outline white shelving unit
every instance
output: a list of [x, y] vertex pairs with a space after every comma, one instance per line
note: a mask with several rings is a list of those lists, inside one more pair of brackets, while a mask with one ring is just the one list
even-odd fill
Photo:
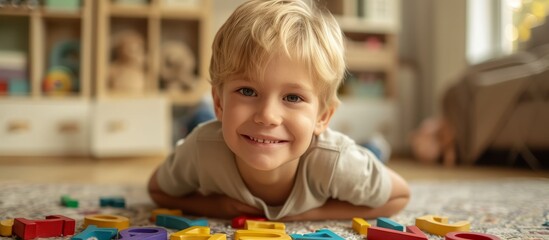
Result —
[[[0, 43], [0, 54], [11, 51], [21, 55], [25, 62], [23, 68], [15, 70], [21, 72], [25, 77], [16, 80], [6, 75], [0, 76], [0, 80], [4, 86], [0, 94], [0, 151], [0, 155], [89, 155], [89, 110], [92, 64], [91, 47], [93, 0], [83, 0], [76, 9], [61, 9], [44, 6], [16, 6], [8, 5], [0, 8], [0, 22], [6, 26], [21, 26], [17, 29], [5, 27], [0, 30], [3, 39]], [[60, 54], [68, 58], [77, 65], [77, 69], [70, 69], [65, 66], [56, 66], [51, 54]], [[11, 44], [23, 42], [15, 49], [9, 49]], [[0, 68], [7, 72], [8, 67], [0, 64]], [[1, 31], [12, 31], [4, 36]], [[72, 42], [69, 44], [57, 45], [62, 42]], [[58, 75], [53, 76], [54, 70]]]
[[[148, 0], [138, 5], [124, 5], [115, 0], [74, 0], [79, 7], [68, 9], [56, 9], [43, 5], [14, 7], [10, 5], [0, 8], [0, 35], [10, 37], [0, 41], [0, 51], [16, 50], [26, 62], [22, 73], [29, 77], [26, 81], [19, 79], [17, 91], [10, 91], [9, 80], [0, 77], [0, 150], [0, 156], [81, 156], [114, 157], [154, 155], [166, 155], [171, 149], [171, 107], [177, 105], [191, 105], [197, 103], [209, 89], [207, 79], [209, 61], [211, 0], [194, 1], [194, 5], [169, 5], [168, 0]], [[145, 68], [145, 92], [141, 95], [110, 94], [107, 79], [111, 64], [111, 36], [127, 28], [134, 28], [144, 36], [146, 57]], [[161, 45], [167, 40], [181, 42], [189, 46], [196, 61], [195, 75], [198, 80], [191, 91], [169, 91], [160, 87]], [[51, 55], [57, 43], [66, 40], [76, 41], [79, 46], [77, 61], [79, 70], [76, 76], [70, 79], [73, 86], [70, 90], [46, 91], [44, 81], [51, 71]], [[3, 26], [25, 26], [25, 29]], [[63, 86], [64, 82], [60, 81], [55, 86]], [[58, 76], [52, 79], [62, 79]]]

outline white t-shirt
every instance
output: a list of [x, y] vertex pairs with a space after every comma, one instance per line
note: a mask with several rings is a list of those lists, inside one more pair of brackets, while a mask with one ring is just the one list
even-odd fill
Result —
[[338, 132], [328, 129], [319, 136], [314, 138], [308, 150], [301, 156], [296, 179], [291, 193], [283, 206], [269, 206], [262, 200], [252, 195], [247, 188], [238, 172], [235, 162], [235, 157], [223, 140], [220, 121], [211, 121], [198, 126], [185, 140], [182, 144], [178, 145], [172, 155], [159, 167], [157, 178], [160, 188], [168, 194], [174, 196], [181, 196], [197, 191], [205, 195], [212, 194], [223, 194], [240, 201], [264, 210], [265, 215], [268, 219], [276, 220], [286, 216], [295, 215], [320, 206], [327, 200], [331, 198], [349, 202], [355, 205], [374, 207], [382, 206], [388, 199], [392, 188], [390, 177], [384, 165], [368, 150], [358, 145], [348, 137]]

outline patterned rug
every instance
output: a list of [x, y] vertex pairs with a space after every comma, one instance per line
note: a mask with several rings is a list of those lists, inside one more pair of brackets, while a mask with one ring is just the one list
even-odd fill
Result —
[[[549, 220], [549, 179], [525, 179], [521, 178], [485, 181], [446, 181], [436, 182], [418, 181], [410, 183], [413, 197], [406, 209], [391, 219], [404, 225], [414, 225], [416, 217], [427, 215], [436, 215], [448, 217], [450, 223], [466, 220], [471, 222], [471, 231], [492, 234], [504, 239], [525, 239], [534, 240], [549, 239], [549, 227], [542, 225]], [[128, 217], [132, 226], [154, 226], [149, 220], [151, 211], [156, 208], [151, 202], [143, 186], [93, 185], [71, 184], [33, 184], [13, 182], [0, 184], [0, 220], [18, 217], [30, 219], [43, 219], [47, 215], [61, 214], [77, 220], [77, 233], [83, 230], [81, 224], [85, 215], [92, 214], [113, 214]], [[303, 234], [313, 232], [318, 229], [327, 228], [347, 239], [365, 239], [351, 230], [351, 221], [286, 222], [287, 232]], [[213, 233], [226, 233], [230, 240], [234, 231], [230, 226], [230, 221], [209, 218], [209, 225]], [[99, 198], [106, 196], [123, 196], [126, 200], [126, 208], [99, 207]], [[61, 195], [67, 195], [79, 201], [79, 208], [68, 208], [60, 205]], [[444, 238], [428, 234], [429, 239], [442, 239]], [[367, 220], [373, 226], [376, 220]]]

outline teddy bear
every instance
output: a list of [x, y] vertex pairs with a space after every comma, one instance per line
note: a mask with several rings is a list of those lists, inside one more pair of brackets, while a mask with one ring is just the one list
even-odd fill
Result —
[[160, 71], [161, 87], [169, 91], [191, 91], [197, 83], [197, 78], [194, 73], [195, 71], [196, 61], [191, 49], [182, 41], [165, 41], [162, 46]]
[[109, 67], [109, 83], [108, 85], [111, 93], [135, 95], [143, 94], [145, 90], [145, 69], [144, 65], [145, 57], [145, 51], [144, 40], [140, 33], [132, 30], [125, 30], [116, 34], [113, 40], [113, 59]]

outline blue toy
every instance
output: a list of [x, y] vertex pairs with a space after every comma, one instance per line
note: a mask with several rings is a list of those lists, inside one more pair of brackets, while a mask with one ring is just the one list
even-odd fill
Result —
[[316, 230], [315, 233], [311, 233], [300, 235], [302, 234], [292, 234], [290, 235], [293, 240], [343, 240], [345, 239], [334, 233], [330, 230], [326, 229], [319, 229], [321, 230]]
[[191, 220], [183, 217], [163, 214], [161, 214], [156, 216], [156, 225], [172, 229], [175, 229], [180, 230], [188, 228], [192, 226], [203, 226], [207, 227], [209, 222], [205, 219], [203, 219]]
[[80, 70], [79, 61], [80, 45], [78, 41], [74, 40], [68, 40], [56, 44], [51, 52], [49, 62], [50, 60], [49, 68], [43, 81], [43, 90], [48, 93], [59, 94], [66, 94], [72, 91], [78, 91], [79, 85], [78, 75]]
[[118, 232], [118, 229], [114, 228], [99, 228], [94, 225], [89, 225], [85, 230], [78, 234], [72, 237], [71, 240], [86, 240], [92, 238], [94, 238], [98, 240], [109, 240], [116, 236]]

